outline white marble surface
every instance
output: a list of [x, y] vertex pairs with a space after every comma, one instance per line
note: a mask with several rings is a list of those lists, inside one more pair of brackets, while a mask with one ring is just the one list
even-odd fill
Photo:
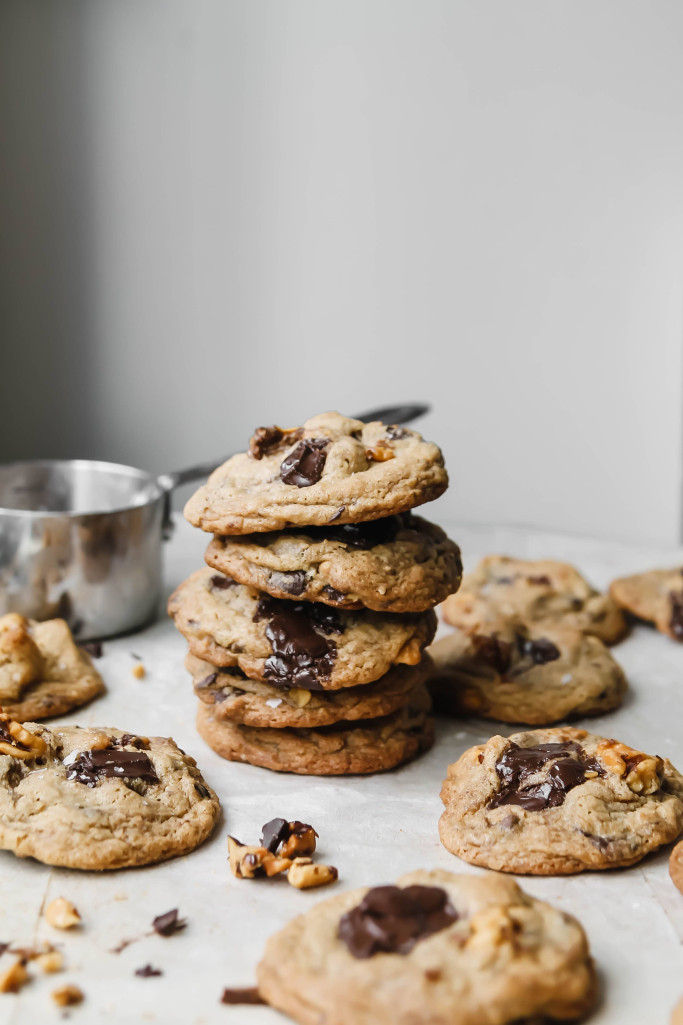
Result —
[[[221, 799], [224, 814], [211, 841], [190, 856], [155, 867], [99, 875], [54, 869], [0, 852], [0, 940], [28, 944], [44, 937], [62, 944], [69, 970], [62, 976], [36, 976], [19, 995], [0, 995], [0, 1025], [36, 1025], [61, 1018], [48, 994], [65, 980], [74, 982], [87, 994], [84, 1004], [67, 1011], [73, 1022], [158, 1022], [167, 1025], [273, 1025], [283, 1019], [265, 1007], [225, 1007], [218, 1002], [224, 985], [251, 985], [265, 937], [296, 914], [341, 888], [392, 881], [400, 873], [418, 867], [438, 867], [461, 872], [480, 872], [451, 856], [438, 842], [439, 789], [447, 765], [469, 745], [485, 740], [496, 728], [480, 720], [440, 722], [436, 747], [419, 761], [389, 775], [339, 780], [276, 774], [250, 766], [224, 762], [206, 748], [193, 729], [195, 698], [183, 667], [184, 641], [165, 618], [141, 634], [105, 644], [105, 656], [98, 662], [108, 687], [108, 695], [63, 721], [113, 726], [145, 734], [171, 734], [197, 761]], [[666, 851], [629, 870], [564, 878], [522, 878], [522, 886], [577, 916], [588, 933], [601, 977], [603, 999], [591, 1021], [596, 1025], [667, 1024], [671, 1008], [683, 993], [683, 898], [668, 879]], [[683, 648], [643, 626], [614, 651], [626, 669], [632, 689], [622, 710], [590, 722], [590, 727], [683, 764]], [[341, 880], [334, 888], [299, 893], [282, 881], [243, 882], [232, 878], [226, 863], [227, 830], [246, 842], [258, 840], [261, 825], [275, 815], [311, 821], [320, 832], [319, 857], [338, 866]], [[683, 559], [681, 551], [657, 551], [515, 529], [460, 528], [444, 524], [461, 544], [467, 566], [490, 550], [524, 556], [567, 558], [602, 587], [615, 575]], [[200, 565], [206, 538], [181, 522], [166, 551], [166, 578], [169, 589]], [[56, 935], [40, 918], [44, 902], [61, 894], [74, 901], [83, 915], [83, 927], [78, 932]], [[177, 905], [189, 922], [186, 930], [170, 939], [144, 935], [118, 955], [110, 951], [122, 940], [148, 934], [153, 917]], [[164, 970], [160, 978], [139, 979], [133, 971], [147, 962]], [[133, 653], [141, 656], [148, 674], [141, 682], [132, 677]]]

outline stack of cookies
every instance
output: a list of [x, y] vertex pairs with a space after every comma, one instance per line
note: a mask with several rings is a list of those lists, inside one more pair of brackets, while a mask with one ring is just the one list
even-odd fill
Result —
[[200, 701], [197, 724], [201, 735], [220, 756], [277, 770], [320, 775], [367, 773], [389, 769], [418, 755], [432, 744], [433, 732], [423, 653], [437, 629], [433, 607], [458, 588], [461, 575], [460, 552], [439, 527], [411, 514], [413, 508], [441, 495], [449, 484], [440, 450], [408, 428], [359, 421], [327, 412], [294, 429], [258, 428], [246, 453], [234, 456], [191, 498], [184, 511], [188, 521], [214, 535], [205, 555], [208, 566], [192, 575], [171, 595], [169, 613], [190, 647], [186, 663]]

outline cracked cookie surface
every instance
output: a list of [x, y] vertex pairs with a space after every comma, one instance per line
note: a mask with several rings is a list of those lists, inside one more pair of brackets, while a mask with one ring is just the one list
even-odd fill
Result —
[[278, 600], [205, 568], [195, 573], [176, 589], [169, 601], [168, 610], [178, 629], [186, 637], [191, 653], [217, 666], [237, 666], [248, 676], [280, 686], [324, 690], [356, 686], [376, 681], [395, 664], [415, 665], [419, 662], [423, 648], [433, 637], [436, 627], [436, 617], [433, 611], [405, 615], [385, 614], [364, 610], [337, 610], [321, 604]]
[[468, 713], [504, 722], [546, 725], [571, 717], [600, 714], [619, 707], [627, 688], [625, 674], [601, 640], [573, 629], [553, 624], [529, 628], [511, 622], [494, 635], [486, 636], [458, 631], [435, 642], [428, 650], [433, 662], [428, 684], [437, 709], [452, 714]]
[[315, 775], [365, 774], [387, 770], [412, 759], [429, 748], [433, 742], [433, 722], [429, 717], [430, 700], [424, 685], [418, 685], [404, 708], [383, 718], [342, 722], [317, 729], [259, 728], [216, 720], [212, 707], [200, 702], [197, 717], [197, 731], [212, 749], [222, 757], [234, 761], [241, 761], [278, 771]]
[[677, 838], [683, 829], [683, 778], [669, 761], [634, 750], [619, 742], [568, 727], [562, 727], [493, 737], [485, 744], [469, 748], [449, 769], [441, 794], [445, 809], [439, 823], [440, 838], [446, 848], [468, 862], [497, 870], [525, 874], [556, 875], [632, 865], [657, 848]]
[[52, 865], [89, 870], [116, 869], [150, 864], [190, 852], [209, 836], [219, 816], [219, 800], [203, 779], [193, 758], [183, 753], [170, 738], [144, 738], [107, 728], [86, 728], [25, 723], [23, 730], [5, 716], [0, 716], [0, 848]]
[[474, 571], [465, 575], [458, 592], [446, 599], [442, 607], [445, 621], [467, 632], [488, 635], [512, 619], [519, 619], [529, 624], [557, 622], [597, 637], [609, 644], [615, 643], [627, 633], [627, 625], [621, 610], [610, 596], [597, 591], [570, 565], [550, 560], [531, 561], [496, 555], [483, 558]]
[[615, 580], [610, 586], [610, 595], [620, 608], [643, 620], [653, 623], [658, 630], [679, 642], [683, 641], [683, 569], [679, 567], [671, 569], [658, 569]]
[[184, 664], [192, 676], [196, 695], [205, 704], [211, 706], [214, 720], [232, 722], [255, 727], [300, 727], [311, 728], [330, 725], [343, 720], [352, 721], [388, 715], [404, 706], [417, 685], [423, 681], [427, 672], [426, 660], [415, 666], [394, 666], [380, 679], [365, 686], [322, 692], [294, 688], [289, 690], [274, 687], [267, 682], [248, 678], [236, 667], [216, 667], [189, 654]]
[[447, 489], [448, 479], [439, 448], [408, 428], [374, 422], [368, 424], [331, 412], [315, 416], [298, 429], [259, 428], [251, 440], [249, 452], [235, 455], [215, 471], [184, 507], [187, 521], [211, 533], [225, 535], [278, 530], [295, 525], [343, 524], [371, 520], [402, 512], [438, 497]]
[[[583, 928], [572, 916], [526, 894], [513, 880], [502, 877], [463, 875], [438, 870], [412, 872], [398, 879], [399, 894], [394, 887], [359, 888], [324, 901], [294, 919], [268, 940], [257, 973], [259, 990], [265, 1001], [303, 1025], [411, 1025], [420, 1021], [455, 1025], [502, 1025], [516, 1021], [574, 1021], [592, 1009], [597, 995], [595, 972]], [[381, 945], [380, 952], [355, 956], [345, 939], [349, 922], [356, 926], [364, 914], [370, 918], [371, 933]], [[400, 945], [431, 912], [430, 932]], [[435, 922], [432, 907], [445, 901], [445, 912]]]
[[104, 684], [89, 655], [75, 643], [67, 623], [62, 618], [37, 623], [15, 613], [10, 613], [0, 618], [0, 705], [9, 716], [18, 721], [41, 719], [64, 714], [90, 701], [104, 691]]
[[345, 524], [236, 537], [215, 537], [208, 547], [205, 558], [209, 565], [241, 582], [278, 597], [320, 602], [344, 608], [364, 607], [378, 611], [417, 612], [432, 608], [458, 589], [462, 572], [459, 549], [440, 528], [419, 517], [406, 514], [357, 524]]

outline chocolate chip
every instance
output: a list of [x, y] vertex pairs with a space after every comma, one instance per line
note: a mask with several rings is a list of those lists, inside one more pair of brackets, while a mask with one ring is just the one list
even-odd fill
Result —
[[177, 907], [155, 918], [152, 923], [153, 929], [161, 936], [168, 937], [180, 931], [186, 927], [187, 921], [179, 919], [179, 913]]
[[611, 841], [604, 837], [581, 830], [582, 835], [588, 839], [603, 853], [610, 845]]
[[6, 943], [0, 942], [0, 956], [9, 948], [10, 944]]
[[207, 787], [201, 784], [195, 782], [194, 786], [196, 791], [202, 799], [210, 798], [211, 794]]
[[249, 443], [249, 454], [255, 459], [260, 460], [266, 455], [271, 455], [278, 451], [299, 440], [303, 432], [302, 428], [286, 431], [274, 425], [267, 427], [260, 427], [256, 429]]
[[517, 643], [519, 651], [522, 656], [529, 657], [537, 665], [543, 664], [559, 659], [561, 654], [560, 651], [554, 643], [545, 638], [534, 639], [526, 638], [522, 635], [517, 635]]
[[307, 584], [307, 576], [305, 572], [301, 570], [281, 572], [271, 572], [269, 575], [269, 583], [275, 588], [293, 596], [298, 596], [302, 594], [306, 588]]
[[337, 646], [322, 634], [341, 633], [343, 629], [335, 610], [326, 606], [313, 603], [295, 603], [266, 596], [259, 601], [254, 618], [257, 621], [264, 618], [269, 619], [265, 632], [273, 651], [265, 663], [264, 677], [278, 686], [308, 689], [323, 689], [319, 681], [329, 679], [336, 658]]
[[337, 933], [353, 956], [360, 959], [368, 958], [379, 952], [407, 954], [418, 941], [447, 927], [458, 919], [458, 914], [450, 903], [446, 891], [437, 887], [416, 885], [408, 887], [382, 886], [373, 888], [368, 891], [360, 904], [341, 917]]
[[328, 522], [333, 523], [342, 516], [346, 509], [346, 506], [342, 505], [333, 515]]
[[398, 425], [391, 425], [386, 428], [386, 435], [389, 440], [394, 441], [402, 440], [411, 435], [413, 432], [405, 428]]
[[339, 591], [330, 585], [323, 585], [322, 591], [329, 600], [341, 605], [347, 601], [347, 595]]
[[101, 642], [97, 641], [92, 641], [88, 642], [83, 642], [80, 646], [84, 651], [92, 657], [98, 659], [103, 656], [103, 646]]
[[119, 747], [132, 746], [139, 750], [149, 750], [149, 742], [141, 737], [135, 736], [125, 732], [120, 738], [112, 738], [110, 747], [115, 748]]
[[218, 678], [218, 672], [214, 672], [206, 676], [201, 680], [195, 683], [195, 690], [203, 689], [211, 687], [215, 683]]
[[213, 588], [220, 590], [226, 590], [232, 587], [236, 586], [236, 582], [231, 578], [221, 574], [215, 574], [210, 579], [210, 583]]
[[274, 818], [265, 824], [262, 828], [261, 846], [264, 847], [272, 853], [275, 854], [279, 846], [289, 838], [290, 832], [288, 821], [282, 818]]
[[[326, 527], [320, 528], [322, 536], [326, 539], [336, 540], [356, 548], [368, 550], [378, 545], [390, 543], [394, 541], [399, 530], [406, 528], [409, 522], [408, 517], [396, 516], [389, 516], [377, 520], [360, 523], [343, 524], [332, 528]], [[311, 528], [306, 528], [306, 533], [310, 532]]]
[[[495, 768], [502, 785], [500, 790], [486, 806], [492, 808], [511, 804], [520, 806], [530, 811], [537, 811], [562, 805], [568, 791], [586, 781], [585, 772], [590, 769], [604, 776], [603, 767], [595, 759], [589, 758], [578, 744], [573, 742], [551, 743], [523, 748], [512, 741], [496, 763]], [[551, 761], [546, 780], [527, 786], [522, 785], [526, 779], [542, 770]]]
[[161, 969], [155, 968], [150, 964], [144, 966], [135, 970], [135, 975], [141, 977], [146, 978], [150, 977], [161, 976], [163, 973]]
[[255, 986], [248, 988], [225, 988], [221, 998], [221, 1003], [229, 1005], [238, 1005], [242, 1004], [251, 1005], [261, 1005], [266, 1003]]
[[283, 461], [280, 468], [280, 477], [285, 484], [296, 486], [300, 488], [312, 486], [320, 480], [326, 461], [326, 454], [325, 449], [330, 443], [330, 438], [306, 439], [299, 442]]
[[678, 640], [683, 640], [683, 593], [671, 592], [669, 596], [671, 611], [669, 625], [672, 633]]
[[155, 784], [160, 781], [148, 756], [141, 752], [110, 749], [81, 752], [78, 758], [66, 767], [66, 779], [94, 787], [101, 778], [138, 779]]
[[473, 635], [472, 641], [475, 657], [491, 667], [502, 676], [506, 673], [510, 666], [512, 653], [512, 645], [494, 636]]
[[540, 575], [536, 576], [528, 576], [527, 579], [530, 583], [537, 585], [547, 586], [551, 586], [551, 582], [550, 578], [546, 575]]

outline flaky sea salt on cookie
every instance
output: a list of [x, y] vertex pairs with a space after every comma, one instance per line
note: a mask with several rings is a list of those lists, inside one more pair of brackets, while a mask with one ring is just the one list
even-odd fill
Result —
[[389, 885], [358, 889], [327, 899], [296, 918], [269, 939], [257, 971], [259, 991], [265, 1001], [303, 1025], [407, 1025], [432, 1022], [453, 1025], [497, 1025], [525, 1021], [566, 1021], [579, 1019], [595, 1005], [596, 975], [583, 929], [572, 916], [526, 894], [513, 880], [492, 876], [455, 875], [444, 871], [415, 871]]
[[449, 484], [440, 449], [409, 428], [375, 422], [366, 424], [331, 411], [308, 420], [300, 428], [284, 429], [276, 427], [258, 428], [250, 442], [249, 451], [232, 457], [212, 474], [207, 483], [195, 493], [184, 508], [187, 521], [211, 533], [225, 535], [280, 530], [290, 526], [354, 523], [404, 512], [440, 496]]
[[0, 714], [0, 848], [50, 865], [96, 870], [141, 866], [191, 852], [210, 835], [220, 813], [217, 795], [206, 785], [193, 758], [183, 753], [170, 738], [142, 737], [107, 728], [56, 726], [52, 729], [33, 723], [19, 724]]

